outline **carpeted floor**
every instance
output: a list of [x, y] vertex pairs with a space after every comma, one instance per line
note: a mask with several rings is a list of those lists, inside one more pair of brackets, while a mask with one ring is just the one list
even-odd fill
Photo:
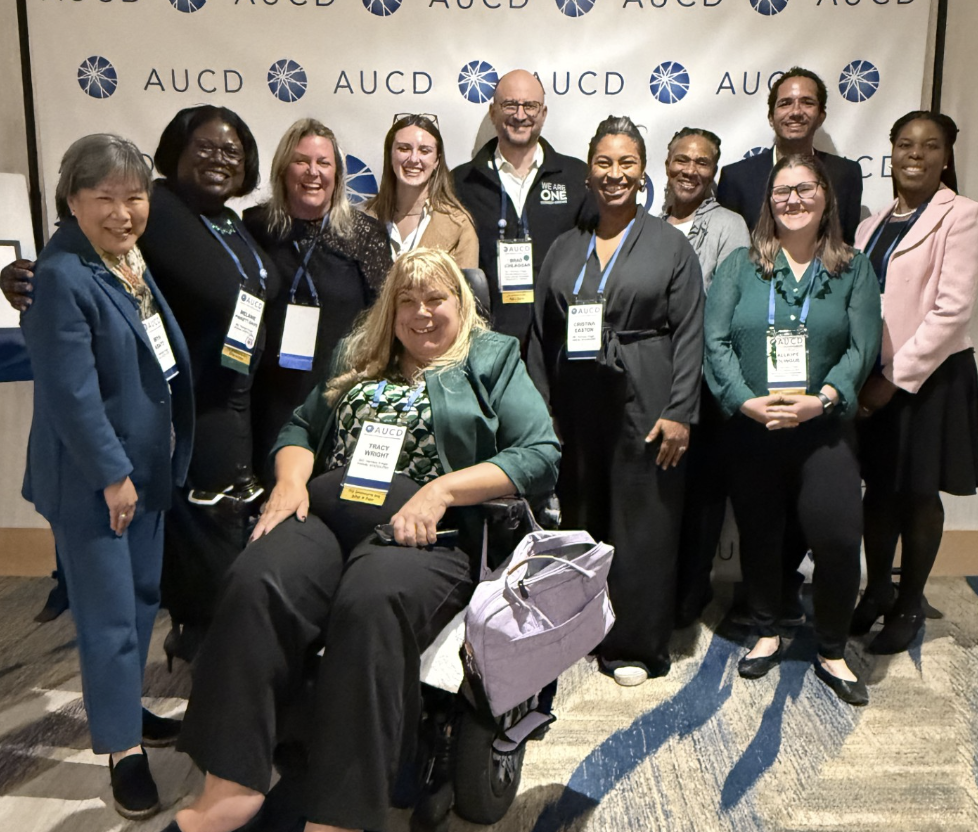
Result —
[[[735, 672], [747, 634], [720, 621], [731, 587], [708, 610], [706, 623], [676, 634], [672, 674], [636, 688], [620, 688], [582, 661], [562, 678], [557, 703], [559, 719], [543, 742], [529, 744], [520, 793], [507, 817], [491, 829], [501, 832], [647, 832], [727, 832], [975, 832], [978, 818], [978, 580], [940, 577], [928, 585], [928, 600], [945, 614], [944, 620], [930, 621], [909, 654], [878, 658], [864, 652], [862, 639], [850, 645], [850, 665], [869, 680], [872, 702], [859, 710], [839, 702], [810, 672], [815, 646], [810, 628], [799, 630], [780, 669], [755, 683], [741, 680]], [[148, 751], [166, 811], [143, 824], [124, 821], [112, 811], [106, 758], [90, 754], [70, 614], [43, 626], [31, 621], [51, 585], [46, 579], [2, 578], [0, 582], [0, 831], [5, 832], [105, 832], [129, 829], [158, 832], [201, 780], [188, 759], [171, 749]], [[183, 710], [190, 682], [184, 664], [167, 673], [161, 647], [166, 626], [161, 616], [147, 674], [147, 703], [166, 715]], [[452, 832], [476, 832], [480, 827], [452, 818]], [[393, 832], [407, 832], [407, 813], [395, 812]]]

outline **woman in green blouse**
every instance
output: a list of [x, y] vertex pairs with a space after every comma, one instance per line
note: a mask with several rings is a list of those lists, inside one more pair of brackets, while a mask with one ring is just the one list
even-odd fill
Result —
[[[474, 297], [453, 259], [441, 250], [416, 249], [398, 258], [374, 305], [339, 350], [332, 377], [316, 387], [280, 434], [275, 451], [276, 483], [250, 544], [231, 567], [212, 627], [195, 665], [193, 693], [181, 736], [181, 746], [207, 774], [203, 793], [167, 830], [230, 832], [256, 815], [270, 786], [278, 709], [298, 687], [309, 656], [325, 643], [315, 690], [315, 718], [308, 727], [309, 757], [306, 832], [385, 828], [390, 796], [404, 741], [410, 741], [419, 717], [420, 654], [469, 600], [478, 574], [482, 524], [476, 505], [503, 495], [543, 496], [555, 488], [559, 449], [547, 409], [520, 359], [518, 339], [490, 332], [477, 314]], [[380, 506], [345, 500], [367, 495], [381, 478], [357, 480], [361, 436], [372, 459], [385, 452], [375, 437], [404, 431], [392, 484]], [[390, 522], [397, 545], [382, 546], [372, 534], [375, 525]]]
[[758, 640], [737, 667], [744, 678], [759, 679], [781, 661], [784, 646], [775, 626], [781, 610], [782, 542], [786, 515], [793, 504], [816, 561], [813, 587], [818, 655], [813, 667], [817, 676], [848, 704], [868, 703], [866, 687], [845, 664], [844, 651], [860, 578], [861, 490], [852, 419], [857, 409], [857, 395], [878, 354], [882, 327], [879, 286], [868, 259], [843, 243], [834, 194], [821, 162], [812, 156], [788, 156], [777, 162], [768, 181], [765, 203], [749, 249], [739, 249], [717, 269], [707, 302], [705, 324], [706, 376], [711, 389], [728, 419], [727, 445], [730, 457], [730, 494], [740, 532], [742, 570]]

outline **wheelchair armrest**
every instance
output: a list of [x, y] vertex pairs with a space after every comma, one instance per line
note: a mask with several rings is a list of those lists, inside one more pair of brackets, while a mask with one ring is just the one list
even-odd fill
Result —
[[[521, 498], [515, 497], [503, 497], [481, 503], [482, 508], [491, 522], [499, 523], [509, 530], [515, 530], [526, 518], [527, 502]], [[551, 494], [531, 508], [532, 513], [540, 526], [545, 529], [559, 529], [561, 514], [558, 498], [555, 494]]]

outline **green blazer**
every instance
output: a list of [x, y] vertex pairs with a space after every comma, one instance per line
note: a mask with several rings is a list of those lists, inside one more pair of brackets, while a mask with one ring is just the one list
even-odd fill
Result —
[[[473, 334], [468, 359], [459, 366], [426, 371], [425, 376], [431, 406], [436, 447], [445, 472], [466, 468], [481, 462], [492, 462], [505, 472], [520, 495], [531, 497], [545, 496], [555, 488], [561, 451], [546, 405], [530, 379], [520, 355], [518, 339], [490, 331], [478, 331]], [[313, 390], [282, 430], [272, 451], [273, 456], [283, 446], [300, 446], [315, 453], [314, 476], [322, 472], [332, 449], [336, 409], [328, 404], [324, 396], [325, 380]]]

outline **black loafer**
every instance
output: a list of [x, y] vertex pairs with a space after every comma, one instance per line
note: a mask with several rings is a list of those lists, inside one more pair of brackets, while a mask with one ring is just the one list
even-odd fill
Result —
[[130, 820], [143, 820], [156, 814], [160, 809], [159, 795], [150, 770], [145, 750], [138, 754], [132, 754], [121, 759], [117, 765], [110, 760], [109, 767], [113, 796], [116, 810], [123, 817]]
[[775, 667], [780, 664], [783, 654], [783, 640], [780, 640], [777, 650], [772, 654], [768, 656], [749, 658], [746, 656], [740, 659], [738, 663], [738, 673], [742, 678], [755, 680], [763, 677]]
[[142, 713], [142, 744], [146, 747], [161, 748], [175, 745], [182, 726], [181, 720], [159, 716], [143, 708]]
[[828, 686], [839, 699], [851, 705], [860, 706], [868, 704], [869, 698], [866, 686], [861, 680], [851, 681], [840, 678], [828, 672], [817, 659], [813, 665], [816, 677]]
[[922, 611], [911, 613], [890, 614], [885, 617], [883, 628], [870, 643], [867, 648], [870, 653], [886, 655], [896, 654], [907, 650], [923, 625], [926, 617]]

